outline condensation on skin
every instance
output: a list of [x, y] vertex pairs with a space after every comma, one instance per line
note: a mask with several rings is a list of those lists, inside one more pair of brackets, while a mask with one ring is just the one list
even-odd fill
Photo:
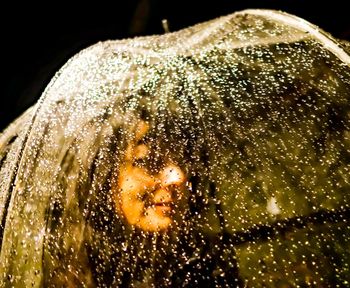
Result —
[[230, 15], [177, 32], [164, 35], [98, 43], [75, 56], [57, 73], [34, 108], [0, 136], [0, 208], [2, 245], [0, 255], [0, 286], [9, 287], [348, 287], [350, 282], [350, 227], [349, 223], [350, 181], [350, 73], [347, 53], [341, 49], [333, 38], [300, 19], [276, 12], [258, 12], [250, 11]]
[[[114, 187], [114, 200], [117, 212], [123, 215], [128, 223], [148, 232], [154, 232], [168, 229], [172, 221], [171, 214], [175, 208], [173, 206], [176, 201], [174, 193], [177, 187], [177, 193], [176, 197], [182, 197], [183, 190], [185, 186], [186, 179], [184, 173], [180, 167], [170, 162], [165, 163], [161, 169], [156, 175], [152, 174], [144, 167], [136, 167], [135, 161], [146, 158], [150, 151], [146, 144], [137, 144], [147, 133], [149, 129], [148, 124], [141, 120], [136, 127], [135, 139], [126, 147], [125, 160], [119, 169], [119, 175], [117, 183], [117, 187]], [[146, 198], [151, 198], [147, 204]]]

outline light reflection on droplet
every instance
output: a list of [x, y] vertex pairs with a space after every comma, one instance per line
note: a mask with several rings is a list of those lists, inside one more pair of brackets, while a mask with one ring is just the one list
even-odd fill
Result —
[[66, 64], [48, 86], [39, 104], [14, 124], [16, 136], [11, 128], [0, 135], [0, 218], [5, 225], [0, 257], [0, 283], [15, 287], [48, 286], [63, 287], [249, 287], [347, 287], [350, 281], [349, 253], [350, 153], [350, 73], [348, 57], [332, 40], [305, 22], [278, 12], [257, 12], [251, 11], [231, 15], [178, 32], [157, 36], [99, 43], [81, 52]]

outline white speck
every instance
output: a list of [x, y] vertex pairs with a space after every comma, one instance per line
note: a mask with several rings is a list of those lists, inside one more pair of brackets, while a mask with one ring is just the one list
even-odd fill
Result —
[[275, 215], [280, 214], [281, 212], [280, 208], [278, 207], [276, 198], [274, 197], [272, 197], [268, 200], [267, 205], [267, 211], [272, 214]]

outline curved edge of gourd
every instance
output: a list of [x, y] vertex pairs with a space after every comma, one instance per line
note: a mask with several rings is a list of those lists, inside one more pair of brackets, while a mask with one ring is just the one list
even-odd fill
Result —
[[0, 179], [1, 186], [0, 187], [0, 254], [1, 256], [1, 251], [3, 235], [5, 229], [7, 214], [7, 212], [11, 198], [14, 183], [16, 178], [16, 174], [23, 152], [23, 145], [26, 140], [29, 131], [28, 127], [32, 125], [33, 116], [35, 112], [35, 105], [29, 108], [5, 129], [0, 135]]
[[300, 30], [304, 31], [310, 35], [315, 39], [319, 40], [324, 46], [327, 49], [337, 56], [338, 58], [349, 66], [350, 66], [350, 56], [348, 52], [344, 50], [342, 46], [337, 39], [332, 36], [317, 26], [300, 17], [284, 12], [275, 10], [261, 9], [248, 9], [235, 13], [238, 14], [247, 14], [263, 16], [275, 20], [293, 27]]
[[[101, 45], [100, 41], [83, 49], [79, 52], [71, 56], [67, 61], [55, 74], [51, 79], [49, 83], [41, 94], [36, 104], [27, 109], [2, 131], [0, 131], [0, 160], [1, 160], [3, 152], [15, 153], [15, 159], [11, 164], [11, 169], [12, 173], [8, 179], [6, 179], [6, 184], [4, 187], [0, 187], [0, 203], [1, 207], [0, 212], [0, 261], [2, 256], [2, 246], [6, 232], [6, 226], [8, 210], [11, 209], [13, 198], [13, 191], [16, 184], [18, 172], [23, 168], [23, 156], [26, 152], [28, 142], [32, 138], [33, 127], [35, 127], [37, 120], [40, 116], [44, 102], [49, 96], [49, 92], [59, 78], [63, 71], [70, 67], [74, 61], [80, 58], [87, 52]], [[10, 151], [12, 140], [22, 133], [20, 148], [15, 151]], [[3, 163], [0, 163], [0, 172], [3, 165]], [[0, 273], [2, 267], [0, 262]]]

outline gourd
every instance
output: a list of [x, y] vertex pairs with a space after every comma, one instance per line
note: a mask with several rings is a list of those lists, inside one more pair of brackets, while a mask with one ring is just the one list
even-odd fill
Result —
[[0, 282], [3, 287], [294, 287], [347, 287], [350, 281], [350, 209], [350, 58], [346, 42], [340, 42], [306, 21], [285, 13], [266, 10], [245, 10], [173, 33], [132, 39], [102, 42], [85, 49], [68, 61], [52, 80], [37, 103], [4, 131], [0, 138], [0, 217], [1, 223]]

